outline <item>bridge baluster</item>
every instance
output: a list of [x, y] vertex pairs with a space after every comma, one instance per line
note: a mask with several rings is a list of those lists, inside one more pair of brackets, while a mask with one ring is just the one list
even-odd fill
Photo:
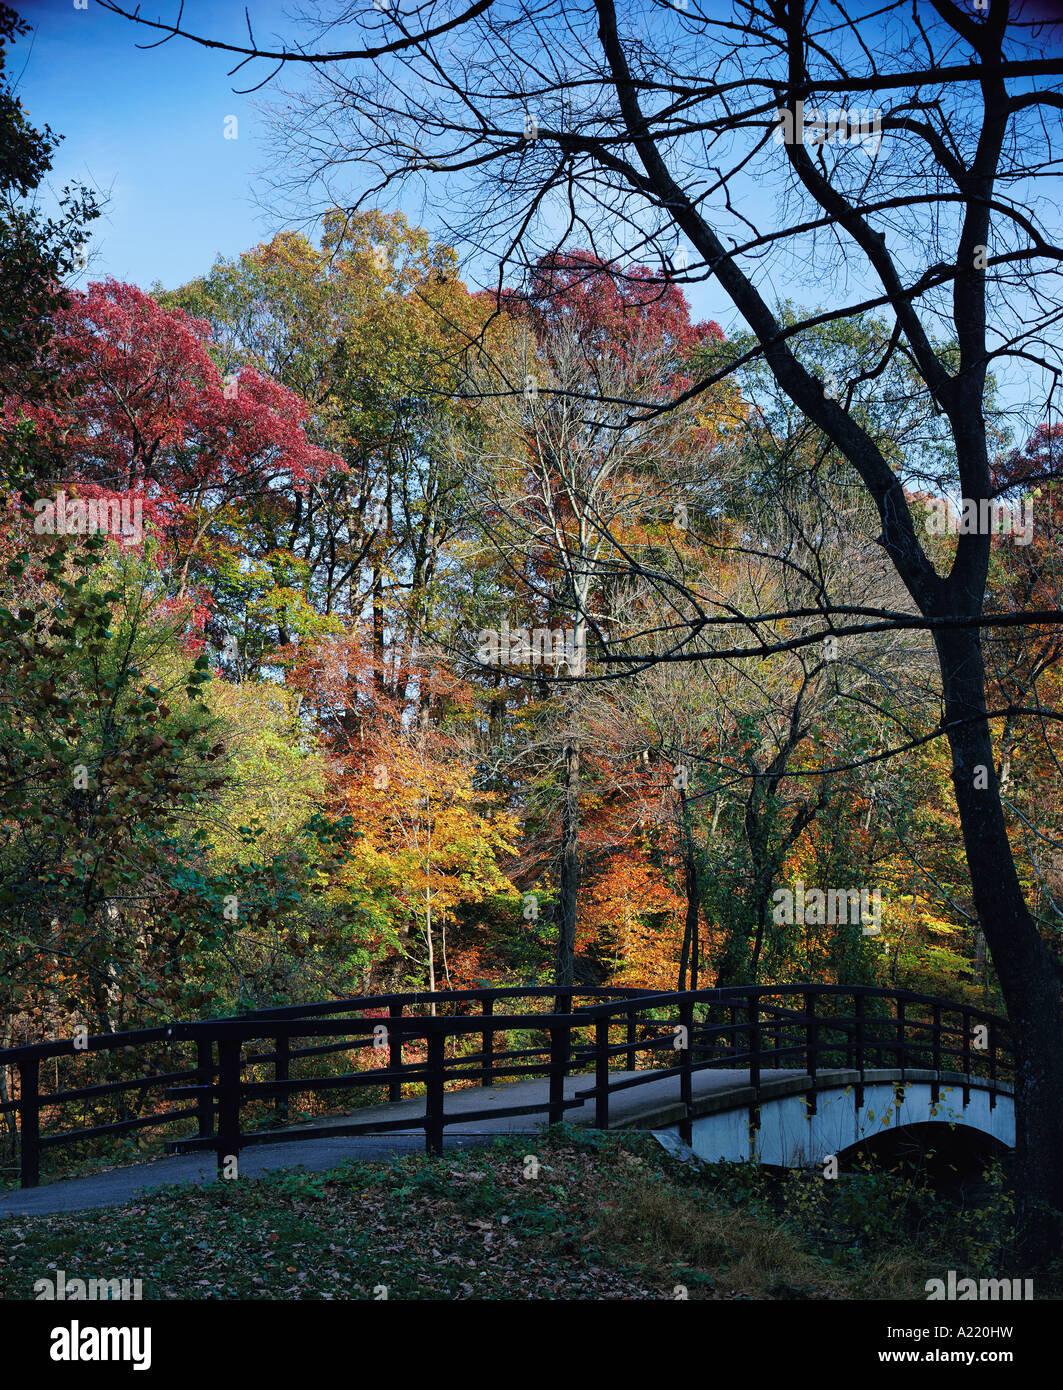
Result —
[[[275, 1038], [274, 1080], [278, 1082], [289, 1080], [290, 1053], [290, 1038], [285, 1035]], [[289, 1107], [288, 1092], [277, 1092], [274, 1104], [276, 1122], [280, 1125], [288, 1123]]]
[[219, 1040], [218, 1049], [219, 1062], [217, 1083], [218, 1089], [218, 1124], [216, 1150], [219, 1175], [223, 1173], [228, 1159], [238, 1157], [240, 1146], [239, 1110], [240, 1106], [240, 1060], [241, 1044], [239, 1039], [226, 1038]]
[[20, 1094], [19, 1110], [20, 1122], [20, 1160], [21, 1186], [25, 1188], [38, 1186], [39, 1180], [40, 1138], [39, 1119], [39, 1059], [35, 1057], [18, 1063]]
[[[493, 1080], [493, 1044], [494, 1030], [488, 1027], [481, 1033], [481, 1049], [483, 1056], [483, 1064], [481, 1074], [481, 1087], [491, 1087]], [[487, 995], [483, 1000], [482, 1012], [485, 1018], [490, 1018], [493, 1012], [493, 996]]]
[[[403, 1015], [403, 1003], [390, 1005], [388, 1017], [388, 1030], [387, 1034], [389, 1046], [388, 1069], [394, 1073], [402, 1073], [402, 1037], [399, 1023]], [[401, 1075], [395, 1075], [389, 1083], [389, 1101], [397, 1101], [401, 1099]]]
[[[595, 1113], [595, 1126], [599, 1129], [608, 1129], [609, 1115], [609, 1057], [608, 1053], [610, 1018], [607, 1014], [595, 1021], [595, 1084], [596, 1090]], [[630, 1025], [632, 1015], [629, 1009], [628, 1016]]]

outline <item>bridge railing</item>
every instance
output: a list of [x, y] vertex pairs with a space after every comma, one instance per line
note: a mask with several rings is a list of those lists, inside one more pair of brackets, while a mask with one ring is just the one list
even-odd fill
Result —
[[[155, 1139], [166, 1134], [206, 1139], [216, 1135], [221, 1091], [219, 1043], [223, 1025], [237, 1022], [371, 1018], [374, 1035], [382, 1025], [393, 1041], [380, 1052], [378, 1036], [370, 1036], [364, 1028], [331, 1030], [325, 1043], [298, 1046], [322, 1030], [262, 1027], [259, 1050], [245, 1049], [241, 1059], [241, 1075], [249, 1084], [267, 1074], [276, 1082], [293, 1081], [291, 1088], [278, 1087], [271, 1101], [252, 1094], [249, 1125], [286, 1125], [290, 1093], [311, 1090], [318, 1109], [330, 1098], [387, 1082], [386, 1099], [399, 1099], [403, 1090], [424, 1090], [424, 1080], [413, 1061], [404, 1061], [396, 1020], [425, 1014], [442, 1018], [461, 1011], [482, 1018], [480, 1085], [522, 1074], [543, 1074], [531, 1048], [526, 1069], [511, 1065], [515, 1053], [494, 1049], [493, 1009], [517, 1000], [530, 1011], [578, 1009], [582, 1004], [641, 995], [640, 990], [586, 986], [565, 990], [530, 986], [480, 989], [440, 993], [398, 992], [262, 1010], [231, 1018], [47, 1041], [0, 1051], [0, 1073], [8, 1083], [0, 1104], [0, 1126], [14, 1126], [16, 1171], [23, 1186], [37, 1185], [42, 1160], [58, 1149], [74, 1161], [98, 1156], [101, 1145]], [[364, 1069], [351, 1077], [346, 1093], [338, 1089], [343, 1068], [351, 1060]], [[408, 1049], [424, 1053], [427, 1039], [407, 1034]], [[469, 1061], [469, 1035], [455, 1037]], [[313, 1089], [302, 1084], [311, 1074], [319, 1082]], [[173, 1106], [174, 1099], [196, 1103]]]
[[[12, 1096], [0, 1109], [17, 1116], [22, 1186], [37, 1185], [42, 1153], [168, 1128], [171, 1151], [213, 1150], [224, 1167], [247, 1145], [277, 1140], [277, 1128], [290, 1125], [292, 1097], [305, 1097], [326, 1114], [331, 1097], [341, 1116], [284, 1129], [285, 1141], [422, 1129], [428, 1150], [441, 1152], [447, 1124], [540, 1116], [555, 1124], [570, 1110], [593, 1102], [596, 1126], [608, 1128], [615, 1096], [677, 1076], [683, 1131], [689, 1140], [696, 1076], [706, 1069], [745, 1072], [754, 1125], [766, 1073], [807, 1076], [813, 1096], [820, 1073], [856, 1071], [858, 1092], [874, 1069], [926, 1070], [936, 1095], [942, 1073], [960, 1073], [967, 1102], [970, 1078], [982, 1078], [995, 1102], [995, 1087], [1012, 1076], [1010, 1030], [1006, 1020], [965, 1004], [872, 987], [789, 985], [662, 993], [618, 989], [517, 987], [441, 993], [399, 993], [256, 1011], [252, 1014], [80, 1039], [65, 1039], [0, 1051], [0, 1065], [14, 1072]], [[446, 1094], [530, 1076], [547, 1079], [547, 1095], [530, 1103], [446, 1111]], [[375, 1092], [388, 1101], [424, 1100], [389, 1119], [358, 1120], [348, 1101]], [[98, 1068], [87, 1084], [41, 1089], [47, 1071], [73, 1064]], [[100, 1123], [95, 1107], [114, 1100], [119, 1116]], [[82, 1123], [62, 1118], [74, 1106]]]

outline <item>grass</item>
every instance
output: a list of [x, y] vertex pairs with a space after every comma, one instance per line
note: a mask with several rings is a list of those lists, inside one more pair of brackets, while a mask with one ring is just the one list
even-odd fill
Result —
[[953, 1267], [961, 1274], [1003, 1274], [993, 1202], [974, 1211], [946, 1210], [903, 1177], [870, 1174], [832, 1183], [805, 1172], [774, 1177], [749, 1165], [686, 1166], [665, 1154], [649, 1135], [559, 1129], [539, 1135], [501, 1138], [488, 1147], [448, 1152], [444, 1157], [409, 1156], [391, 1163], [349, 1163], [323, 1174], [294, 1170], [259, 1178], [161, 1190], [116, 1209], [8, 1220], [0, 1226], [0, 1298], [33, 1299], [33, 1282], [62, 1268], [69, 1278], [142, 1279], [144, 1299], [484, 1299], [503, 1300], [700, 1299], [723, 1300], [925, 1298], [925, 1281]]

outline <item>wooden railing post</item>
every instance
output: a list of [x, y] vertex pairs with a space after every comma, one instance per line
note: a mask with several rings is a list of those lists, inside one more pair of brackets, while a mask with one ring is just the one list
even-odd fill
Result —
[[702, 1032], [705, 1060], [716, 1061], [719, 1049], [717, 1040], [718, 1036], [715, 1020], [718, 1006], [714, 1001], [710, 1000], [707, 1004], [706, 1017]]
[[931, 1103], [934, 1107], [939, 1103], [940, 1095], [941, 1045], [941, 1013], [940, 1006], [935, 1003], [932, 1007], [932, 1065], [935, 1075], [931, 1085]]
[[933, 1059], [933, 1069], [939, 1073], [941, 1069], [941, 1009], [939, 1004], [935, 1003], [932, 1007], [933, 1030], [932, 1035]]
[[966, 1009], [961, 1009], [960, 1014], [963, 1041], [962, 1050], [962, 1063], [965, 1080], [963, 1088], [963, 1102], [965, 1108], [969, 1104], [971, 1092], [969, 1082], [971, 1075], [971, 1016]]
[[20, 1094], [19, 1112], [20, 1120], [20, 1164], [21, 1184], [23, 1188], [37, 1187], [39, 1180], [40, 1139], [39, 1116], [39, 1059], [35, 1057], [18, 1063]]
[[761, 1027], [759, 1017], [759, 997], [755, 989], [750, 995], [747, 1009], [749, 1066], [750, 1085], [754, 1088], [754, 1100], [759, 1099], [759, 1090], [761, 1082]]
[[[855, 1063], [856, 1046], [854, 1033], [847, 1026], [844, 1028], [845, 1044], [845, 1065], [847, 1069], [854, 1069]], [[855, 1015], [855, 1001], [857, 997], [854, 993], [854, 1017]], [[845, 1020], [847, 1025], [849, 1020]]]
[[549, 1103], [548, 1120], [551, 1125], [561, 1123], [564, 1117], [564, 1082], [568, 1059], [570, 1039], [570, 1024], [552, 1026], [549, 1030], [550, 1040], [549, 1091]]
[[[274, 1075], [274, 1081], [289, 1081], [290, 1053], [290, 1037], [285, 1035], [276, 1037]], [[286, 1125], [289, 1117], [289, 1095], [286, 1091], [277, 1093], [274, 1104], [275, 1118], [278, 1125]]]
[[819, 1065], [819, 1021], [815, 1011], [815, 996], [810, 993], [804, 993], [804, 1007], [806, 1035], [805, 1040], [806, 1067], [812, 1083], [806, 1102], [808, 1115], [816, 1115], [818, 1107], [818, 1095], [816, 1089], [817, 1076]]
[[445, 1040], [441, 1027], [434, 1027], [427, 1034], [427, 1075], [425, 1121], [426, 1151], [436, 1155], [443, 1154], [445, 1077]]
[[632, 1005], [628, 1007], [626, 1022], [626, 1041], [627, 1045], [626, 1062], [627, 1070], [633, 1072], [637, 1070], [636, 1037], [636, 1007]]
[[220, 1039], [218, 1045], [217, 1114], [216, 1154], [219, 1176], [222, 1176], [228, 1159], [238, 1157], [240, 1146], [240, 1062], [241, 1044], [239, 1039]]
[[609, 1039], [610, 1017], [606, 1015], [598, 1018], [595, 1024], [595, 1083], [596, 1093], [595, 1116], [595, 1127], [600, 1130], [608, 1129], [609, 1120], [609, 1094], [608, 1089], [610, 1074], [608, 1047]]
[[893, 1065], [903, 1067], [903, 1059], [905, 1055], [905, 1036], [906, 1020], [905, 1001], [902, 997], [896, 1000], [897, 1007], [896, 1026], [896, 1040], [893, 1050]]
[[859, 1110], [863, 1107], [864, 1097], [865, 1057], [864, 1053], [865, 1041], [865, 998], [863, 994], [855, 994], [854, 999], [855, 1033], [855, 1064], [858, 1069], [860, 1078], [856, 1094], [856, 1103]]
[[753, 1094], [749, 1108], [750, 1141], [753, 1146], [755, 1133], [760, 1127], [760, 1113], [759, 1096], [761, 1080], [761, 1036], [759, 1014], [759, 995], [755, 989], [750, 992], [747, 1005], [747, 1016], [749, 1067], [749, 1079]]
[[683, 1143], [689, 1146], [692, 1142], [692, 1060], [693, 1002], [686, 999], [680, 1006], [680, 1022], [683, 1029], [681, 1040], [684, 1044], [681, 1050], [680, 1065], [682, 1069], [680, 1075], [681, 1102], [684, 1107], [684, 1116], [680, 1122], [680, 1137]]
[[197, 1103], [197, 1114], [198, 1136], [202, 1138], [212, 1137], [214, 1133], [214, 1090], [213, 1045], [211, 1040], [199, 1038], [196, 1042], [196, 1086], [203, 1088]]
[[[481, 1035], [481, 1050], [483, 1059], [481, 1074], [481, 1087], [490, 1087], [493, 1083], [493, 1044], [494, 1030], [486, 1026]], [[483, 1001], [482, 1013], [485, 1019], [489, 1019], [493, 1012], [493, 996], [486, 996]]]
[[813, 994], [805, 993], [804, 998], [804, 1008], [806, 1019], [806, 1068], [813, 1081], [815, 1081], [818, 1068], [818, 1021], [815, 1014], [814, 999]]
[[[402, 1072], [402, 1043], [401, 1026], [397, 1026], [403, 1015], [403, 1004], [391, 1004], [388, 1017], [388, 1035], [389, 1050], [388, 1069], [393, 1072]], [[396, 1076], [389, 1082], [389, 1101], [397, 1101], [401, 1099], [401, 1076]]]

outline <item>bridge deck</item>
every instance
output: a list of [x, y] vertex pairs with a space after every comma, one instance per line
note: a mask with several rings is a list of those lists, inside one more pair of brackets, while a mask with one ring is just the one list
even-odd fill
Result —
[[[485, 1087], [469, 1087], [445, 1092], [446, 1134], [532, 1132], [545, 1122], [545, 1116], [499, 1116], [461, 1124], [460, 1115], [496, 1108], [501, 1109], [533, 1104], [547, 1105], [550, 1084], [543, 1077]], [[685, 1112], [680, 1099], [680, 1077], [674, 1074], [611, 1093], [609, 1110], [610, 1128], [646, 1128], [678, 1122]], [[713, 1069], [693, 1073], [691, 1080], [695, 1115], [715, 1110], [740, 1108], [753, 1100], [747, 1070]], [[391, 1122], [407, 1118], [415, 1122], [425, 1113], [423, 1096], [364, 1108], [277, 1131], [280, 1135], [306, 1127], [329, 1128], [351, 1123]], [[761, 1069], [762, 1093], [795, 1093], [813, 1087], [809, 1074], [796, 1070]], [[565, 1111], [565, 1122], [580, 1125], [595, 1124], [595, 1100], [591, 1098]], [[819, 1071], [817, 1085], [834, 1087], [859, 1081], [857, 1071]], [[567, 1100], [594, 1086], [594, 1074], [575, 1074], [564, 1079], [564, 1095]], [[644, 1072], [610, 1071], [610, 1084], [648, 1075]], [[890, 1078], [902, 1076], [899, 1071], [889, 1073]]]
[[[545, 1120], [545, 1116], [501, 1116], [461, 1123], [463, 1113], [548, 1103], [549, 1083], [544, 1077], [486, 1087], [470, 1087], [445, 1092], [446, 1135], [534, 1132]], [[628, 1089], [610, 1092], [609, 1128], [653, 1128], [676, 1124], [686, 1116], [680, 1095], [681, 1078], [677, 1074], [643, 1082]], [[691, 1074], [693, 1117], [743, 1108], [754, 1100], [748, 1071], [733, 1069], [707, 1069]], [[815, 1081], [805, 1071], [762, 1068], [760, 1074], [760, 1102], [816, 1090], [857, 1086], [861, 1080], [858, 1070], [818, 1069]], [[319, 1129], [336, 1128], [355, 1120], [360, 1124], [408, 1119], [415, 1123], [425, 1114], [423, 1096], [364, 1108], [275, 1131], [279, 1135], [311, 1127]], [[939, 1081], [943, 1087], [987, 1084], [957, 1072], [889, 1068], [864, 1070], [864, 1084]], [[593, 1096], [565, 1111], [566, 1123], [592, 1126], [596, 1120]], [[594, 1074], [575, 1074], [564, 1080], [564, 1096], [568, 1100], [594, 1085]], [[645, 1071], [610, 1071], [610, 1084], [648, 1075]], [[1010, 1083], [998, 1081], [995, 1088], [1006, 1095], [1013, 1091]]]
[[[89, 1037], [87, 1050], [75, 1038], [58, 1038], [0, 1050], [0, 1065], [17, 1070], [17, 1095], [0, 1103], [0, 1112], [17, 1117], [20, 1186], [26, 1191], [40, 1184], [42, 1153], [147, 1128], [170, 1129], [167, 1145], [173, 1154], [212, 1153], [224, 1165], [249, 1147], [327, 1143], [401, 1131], [439, 1153], [447, 1136], [533, 1130], [545, 1118], [588, 1124], [680, 1129], [714, 1113], [738, 1150], [743, 1109], [760, 1132], [756, 1108], [768, 1100], [771, 1121], [785, 1110], [789, 1126], [819, 1114], [815, 1102], [801, 1111], [801, 1091], [858, 1089], [855, 1097], [830, 1104], [834, 1118], [854, 1102], [863, 1108], [860, 1084], [889, 1088], [873, 1099], [878, 1111], [911, 1112], [912, 1100], [894, 1104], [888, 1092], [911, 1081], [936, 1118], [942, 1087], [960, 1086], [965, 1111], [975, 1088], [986, 1091], [990, 1112], [1014, 1073], [1014, 1048], [1008, 1021], [962, 1002], [872, 986], [797, 983], [646, 994], [603, 987], [495, 986], [429, 995], [422, 991], [339, 999]], [[423, 1098], [363, 1108], [345, 1116], [283, 1128], [244, 1130], [251, 1102], [271, 1104], [278, 1121], [301, 1093], [335, 1094], [351, 1080], [398, 1097], [402, 1088], [424, 1087]], [[383, 1066], [357, 1079], [306, 1061], [384, 1043]], [[590, 1069], [603, 1079], [594, 1102], [578, 1092], [594, 1090], [590, 1074], [565, 1076], [570, 1066]], [[650, 1065], [644, 1072], [610, 1071], [610, 1064], [632, 1067], [637, 1059]], [[164, 1111], [145, 1099], [152, 1092], [178, 1107]], [[101, 1058], [120, 1052], [121, 1066], [101, 1069]], [[944, 1069], [951, 1066], [984, 1076], [984, 1083]], [[466, 1084], [483, 1076], [498, 1084], [487, 1089]], [[88, 1099], [91, 1104], [73, 1115], [64, 1107]]]
[[[286, 1167], [301, 1166], [313, 1171], [324, 1171], [348, 1159], [387, 1161], [403, 1154], [424, 1152], [423, 1130], [416, 1128], [424, 1113], [424, 1097], [414, 1097], [271, 1131], [269, 1144], [250, 1145], [240, 1155], [240, 1175], [250, 1177]], [[87, 1177], [62, 1179], [36, 1188], [0, 1194], [0, 1218], [95, 1208], [119, 1204], [164, 1185], [213, 1181], [216, 1175], [215, 1155], [189, 1153], [118, 1168]], [[486, 1142], [493, 1134], [537, 1132], [545, 1122], [545, 1115], [506, 1116], [462, 1122], [463, 1113], [548, 1101], [548, 1084], [545, 1079], [532, 1079], [484, 1088], [471, 1087], [445, 1093], [448, 1122], [443, 1137], [447, 1148]], [[680, 1077], [671, 1075], [611, 1094], [610, 1127], [663, 1128], [676, 1125], [686, 1113], [680, 1101]], [[718, 1069], [692, 1074], [693, 1116], [743, 1109], [754, 1098], [747, 1071]], [[772, 1069], [761, 1071], [761, 1102], [810, 1091], [855, 1086], [861, 1078], [855, 1070], [819, 1070], [814, 1084], [807, 1072]], [[356, 1136], [338, 1135], [295, 1141], [300, 1129], [338, 1129], [353, 1120], [365, 1123], [410, 1119], [410, 1131]], [[962, 1086], [965, 1079], [960, 1073], [886, 1069], [865, 1072], [864, 1085], [939, 1080], [943, 1087]], [[568, 1123], [594, 1125], [595, 1115], [593, 1099], [565, 1111]], [[565, 1098], [593, 1085], [592, 1075], [578, 1074], [565, 1079]], [[645, 1073], [615, 1071], [609, 1075], [613, 1083]], [[1013, 1087], [1001, 1081], [996, 1088], [1006, 1096]]]
[[[302, 1166], [314, 1171], [326, 1170], [348, 1159], [385, 1161], [407, 1153], [423, 1153], [423, 1131], [416, 1129], [373, 1136], [341, 1136], [285, 1143], [285, 1137], [311, 1125], [316, 1129], [338, 1128], [354, 1119], [365, 1122], [410, 1118], [415, 1124], [424, 1114], [424, 1096], [365, 1108], [270, 1132], [270, 1144], [249, 1146], [240, 1156], [240, 1175], [250, 1177], [286, 1167]], [[97, 1208], [120, 1204], [165, 1185], [199, 1183], [216, 1179], [214, 1154], [182, 1154], [119, 1168], [86, 1177], [61, 1179], [36, 1188], [0, 1194], [0, 1218]], [[680, 1112], [678, 1077], [665, 1077], [613, 1095], [610, 1118], [615, 1125], [646, 1127], [673, 1122]], [[547, 1101], [549, 1087], [545, 1079], [531, 1079], [485, 1088], [467, 1088], [446, 1093], [447, 1118], [470, 1111]], [[461, 1147], [503, 1133], [537, 1133], [547, 1119], [543, 1114], [447, 1124], [445, 1136], [446, 1147]], [[715, 1100], [724, 1109], [747, 1103], [748, 1072], [729, 1070], [698, 1073], [692, 1078], [696, 1109], [709, 1108]], [[595, 1120], [593, 1100], [566, 1112], [567, 1121], [591, 1126]], [[593, 1084], [593, 1076], [579, 1074], [565, 1079], [565, 1098]], [[764, 1078], [801, 1085], [801, 1072], [764, 1071]], [[612, 1072], [613, 1081], [646, 1073]]]

